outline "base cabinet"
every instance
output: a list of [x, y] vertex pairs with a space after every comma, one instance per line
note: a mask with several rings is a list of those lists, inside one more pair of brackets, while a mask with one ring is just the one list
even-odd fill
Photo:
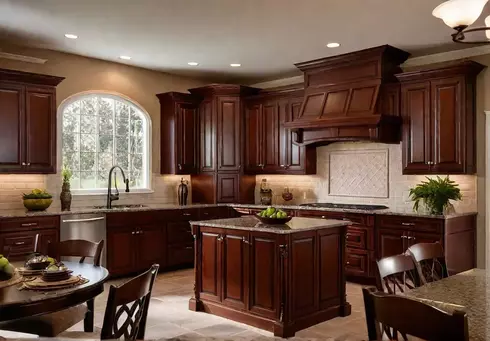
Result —
[[196, 272], [194, 297], [190, 299], [189, 308], [195, 311], [205, 311], [274, 332], [275, 336], [290, 337], [297, 331], [337, 316], [345, 316], [350, 314], [350, 305], [346, 302], [344, 265], [345, 259], [345, 227], [332, 228], [316, 231], [309, 231], [290, 234], [279, 234], [266, 232], [193, 226], [192, 231], [196, 238], [195, 245]]

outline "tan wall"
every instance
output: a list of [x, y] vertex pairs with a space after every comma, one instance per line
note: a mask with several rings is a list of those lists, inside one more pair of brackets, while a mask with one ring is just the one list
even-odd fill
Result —
[[[154, 188], [158, 193], [151, 195], [143, 195], [143, 201], [160, 203], [175, 202], [176, 198], [174, 188], [180, 178], [168, 176], [164, 178], [158, 175], [160, 158], [160, 106], [155, 94], [170, 91], [186, 92], [188, 88], [199, 86], [206, 83], [201, 80], [197, 80], [144, 69], [75, 55], [46, 50], [29, 48], [0, 44], [0, 50], [4, 52], [26, 55], [49, 60], [44, 64], [35, 64], [4, 59], [0, 59], [0, 68], [5, 68], [65, 77], [64, 81], [57, 87], [57, 105], [61, 104], [64, 100], [73, 95], [81, 92], [99, 90], [121, 94], [136, 102], [149, 113], [152, 121], [152, 165]], [[40, 181], [44, 180], [48, 189], [58, 196], [59, 188], [59, 176], [42, 177], [38, 176], [15, 176], [5, 175], [0, 177], [0, 209], [22, 208], [20, 197], [21, 192], [29, 190], [35, 183], [38, 187]], [[86, 199], [77, 198], [75, 203], [80, 207], [87, 203]], [[90, 201], [102, 202], [103, 198], [90, 197]], [[55, 200], [54, 205], [59, 205], [59, 201]]]

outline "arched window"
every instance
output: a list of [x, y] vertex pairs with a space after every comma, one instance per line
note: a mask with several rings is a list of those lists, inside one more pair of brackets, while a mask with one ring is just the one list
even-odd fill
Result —
[[[99, 192], [108, 188], [108, 176], [111, 166], [118, 165], [123, 169], [130, 182], [130, 189], [149, 189], [150, 166], [149, 161], [150, 122], [147, 114], [137, 105], [119, 96], [102, 93], [92, 93], [75, 96], [64, 103], [61, 108], [62, 134], [62, 165], [68, 167], [73, 173], [71, 188], [83, 192]], [[119, 175], [117, 175], [117, 184], [120, 189], [125, 187]]]

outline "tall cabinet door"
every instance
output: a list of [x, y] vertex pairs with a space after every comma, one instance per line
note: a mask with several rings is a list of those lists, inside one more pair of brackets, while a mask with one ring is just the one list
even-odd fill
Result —
[[240, 141], [241, 137], [240, 130], [240, 99], [237, 97], [218, 97], [217, 123], [218, 133], [217, 132], [218, 144], [218, 171], [238, 171], [241, 167], [241, 145]]
[[197, 131], [198, 119], [198, 110], [193, 104], [180, 103], [177, 112], [177, 129], [178, 133], [177, 140], [178, 138], [177, 147], [177, 174], [192, 174], [197, 172], [197, 165], [198, 135]]
[[279, 141], [280, 143], [279, 134], [279, 113], [277, 101], [271, 101], [263, 105], [263, 127], [264, 131], [263, 148], [264, 158], [263, 156], [264, 169], [266, 173], [269, 171], [275, 171], [279, 169]]
[[200, 166], [202, 171], [216, 171], [216, 116], [214, 113], [213, 107], [214, 103], [210, 100], [204, 100], [199, 107], [200, 125]]
[[23, 157], [22, 144], [24, 131], [23, 127], [24, 99], [24, 87], [5, 83], [0, 83], [0, 168], [0, 172], [6, 172], [17, 171], [22, 168]]
[[[293, 142], [295, 138], [295, 133], [290, 130], [287, 130], [287, 157], [286, 168], [291, 171], [303, 171], [305, 168], [305, 147], [301, 147], [294, 143]], [[287, 121], [289, 122], [295, 120], [300, 114], [303, 98], [293, 98], [290, 100]]]
[[25, 120], [26, 136], [25, 155], [26, 171], [31, 172], [54, 173], [56, 166], [56, 111], [55, 94], [54, 90], [47, 90], [36, 88], [27, 88], [26, 93], [26, 103]]
[[462, 116], [465, 104], [463, 101], [462, 93], [464, 81], [464, 77], [453, 77], [431, 81], [431, 104], [432, 102], [431, 118], [432, 124], [431, 128], [433, 140], [433, 146], [431, 162], [432, 166], [432, 172], [438, 174], [464, 172], [464, 145], [462, 142], [462, 134], [466, 134], [464, 127], [466, 121]]
[[430, 82], [421, 82], [417, 83], [403, 84], [401, 88], [402, 103], [403, 133], [403, 174], [419, 174], [425, 172], [430, 172], [431, 136], [430, 94]]
[[248, 103], [245, 108], [245, 171], [247, 172], [256, 173], [262, 171], [264, 166], [262, 161], [263, 159], [262, 137], [263, 139], [262, 105], [255, 103]]
[[222, 250], [221, 245], [223, 241], [223, 238], [219, 230], [212, 228], [207, 229], [201, 227], [200, 243], [201, 249], [200, 255], [201, 259], [199, 263], [201, 267], [200, 272], [201, 278], [199, 279], [200, 287], [199, 286], [200, 296], [204, 299], [216, 301], [221, 301], [221, 287], [222, 267], [221, 262], [222, 256], [221, 254]]
[[250, 271], [249, 308], [251, 311], [266, 317], [275, 318], [279, 318], [280, 302], [279, 291], [280, 282], [279, 265], [279, 244], [276, 238], [272, 234], [256, 232], [251, 232], [250, 237]]
[[222, 288], [222, 302], [231, 307], [238, 309], [246, 309], [248, 298], [249, 266], [249, 236], [248, 231], [239, 231], [227, 230], [224, 235], [222, 253], [223, 264], [222, 273], [223, 277]]

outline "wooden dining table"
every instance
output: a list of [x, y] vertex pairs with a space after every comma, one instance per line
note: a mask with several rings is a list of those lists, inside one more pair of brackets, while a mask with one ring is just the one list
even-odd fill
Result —
[[[0, 289], [0, 322], [59, 311], [65, 309], [78, 305], [96, 297], [104, 291], [104, 283], [108, 277], [108, 270], [103, 267], [90, 264], [82, 264], [75, 262], [63, 262], [72, 271], [74, 276], [79, 275], [89, 280], [84, 284], [65, 289], [55, 290], [29, 290], [27, 289], [19, 290], [20, 284], [7, 287]], [[89, 312], [86, 318], [93, 327], [93, 312]]]
[[472, 269], [435, 282], [429, 283], [417, 288], [408, 291], [404, 293], [405, 296], [419, 300], [449, 313], [458, 310], [466, 312], [468, 317], [469, 337], [471, 341], [480, 340], [485, 341], [490, 339], [490, 271], [479, 269]]

